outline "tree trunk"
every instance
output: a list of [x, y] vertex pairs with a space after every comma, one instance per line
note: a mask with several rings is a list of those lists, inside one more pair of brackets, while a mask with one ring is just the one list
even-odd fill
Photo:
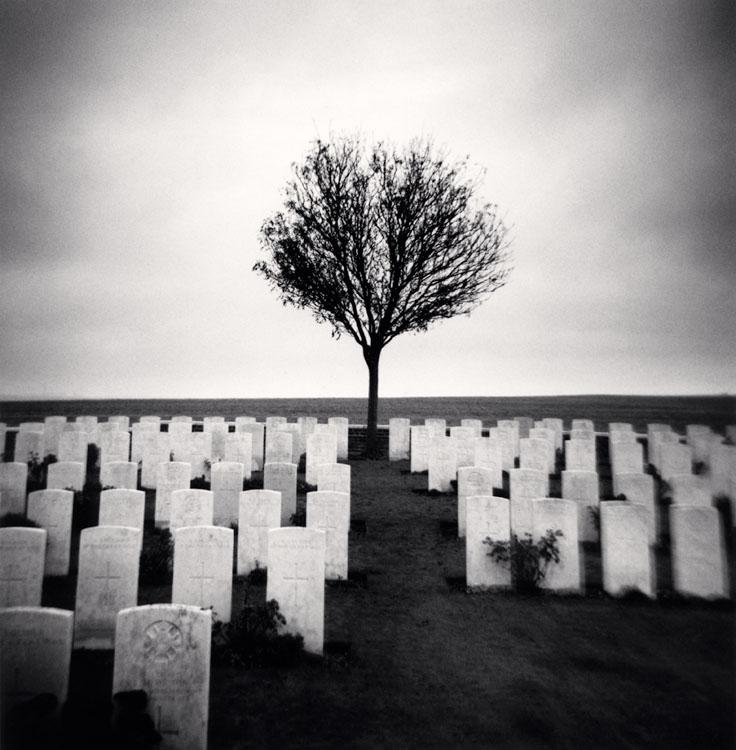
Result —
[[367, 431], [365, 453], [366, 458], [374, 459], [378, 457], [378, 438], [377, 434], [378, 400], [379, 364], [381, 348], [366, 348], [364, 351], [364, 358], [368, 367], [369, 373], [369, 387], [367, 421]]

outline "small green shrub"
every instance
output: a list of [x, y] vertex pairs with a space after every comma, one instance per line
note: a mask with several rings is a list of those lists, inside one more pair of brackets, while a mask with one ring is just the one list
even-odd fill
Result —
[[252, 490], [258, 490], [263, 489], [263, 477], [262, 473], [258, 472], [253, 474], [249, 477], [244, 477], [242, 489], [245, 491]]
[[531, 534], [527, 532], [521, 540], [515, 533], [510, 540], [494, 540], [487, 536], [483, 543], [489, 546], [490, 550], [487, 554], [496, 562], [510, 570], [513, 584], [518, 591], [529, 592], [536, 592], [545, 578], [549, 564], [553, 562], [558, 563], [560, 559], [558, 538], [565, 536], [560, 529], [554, 530], [548, 529], [544, 536], [535, 543]]
[[46, 488], [48, 467], [52, 463], [57, 461], [56, 455], [50, 454], [42, 458], [37, 452], [31, 452], [27, 461], [28, 469], [28, 492]]
[[246, 581], [248, 585], [261, 586], [266, 585], [267, 581], [267, 568], [261, 567], [258, 560], [256, 560], [256, 567], [250, 571], [246, 577]]
[[212, 656], [215, 661], [242, 667], [265, 666], [287, 666], [295, 664], [299, 659], [303, 651], [304, 642], [301, 634], [279, 633], [279, 628], [286, 624], [286, 620], [279, 610], [279, 603], [274, 599], [260, 604], [250, 603], [249, 598], [251, 585], [248, 580], [246, 584], [242, 609], [227, 623], [214, 619], [212, 631]]
[[171, 532], [167, 529], [158, 528], [144, 529], [143, 543], [140, 558], [139, 582], [153, 585], [169, 583], [173, 568], [173, 540]]
[[290, 517], [289, 522], [291, 526], [306, 527], [306, 507], [297, 507], [296, 511]]

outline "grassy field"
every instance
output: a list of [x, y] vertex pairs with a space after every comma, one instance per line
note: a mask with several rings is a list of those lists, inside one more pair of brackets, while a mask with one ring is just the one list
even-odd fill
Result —
[[[594, 545], [585, 546], [586, 594], [576, 597], [465, 593], [463, 543], [456, 537], [456, 497], [426, 493], [427, 476], [409, 474], [407, 462], [353, 460], [352, 465], [352, 518], [359, 533], [350, 532], [350, 580], [326, 586], [325, 658], [307, 659], [295, 667], [243, 669], [214, 664], [211, 675], [209, 746], [212, 750], [243, 748], [365, 748], [668, 748], [731, 748], [734, 744], [734, 613], [732, 605], [681, 601], [672, 595], [668, 544], [658, 548], [658, 601], [616, 601], [601, 594], [600, 550]], [[68, 730], [53, 747], [100, 748], [110, 705], [112, 653], [74, 653]], [[74, 608], [74, 572], [67, 578], [46, 581], [43, 605]], [[140, 586], [139, 604], [170, 600], [170, 585]], [[93, 495], [84, 514], [75, 516], [75, 546], [80, 526], [96, 523]], [[241, 605], [242, 582], [235, 580], [234, 611]], [[147, 519], [153, 519], [153, 492], [147, 492]], [[607, 465], [598, 466], [608, 495]], [[559, 493], [559, 477], [552, 479], [552, 495]], [[733, 538], [728, 538], [733, 576]], [[264, 586], [256, 594], [265, 599]]]

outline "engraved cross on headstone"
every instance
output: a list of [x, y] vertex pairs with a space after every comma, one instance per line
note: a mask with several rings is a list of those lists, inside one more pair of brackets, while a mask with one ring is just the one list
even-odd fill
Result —
[[203, 560], [201, 563], [201, 571], [200, 575], [196, 576], [191, 576], [191, 580], [198, 580], [200, 583], [200, 603], [204, 605], [204, 581], [207, 580], [213, 581], [216, 579], [212, 576], [204, 576], [204, 570], [205, 564]]
[[110, 605], [115, 603], [115, 593], [110, 591], [110, 580], [120, 580], [122, 576], [112, 576], [110, 573], [110, 562], [106, 561], [106, 571], [105, 575], [98, 575], [94, 576], [94, 580], [105, 580], [105, 590], [99, 600], [101, 605]]
[[324, 516], [321, 523], [316, 524], [315, 528], [325, 531], [326, 535], [328, 536], [339, 528], [334, 516], [336, 509], [335, 503], [328, 503], [324, 509]]
[[299, 581], [308, 581], [310, 580], [308, 576], [302, 577], [298, 576], [297, 563], [295, 562], [293, 563], [294, 571], [294, 576], [284, 576], [282, 580], [289, 581], [293, 581], [293, 594], [294, 606], [298, 606], [298, 601]]

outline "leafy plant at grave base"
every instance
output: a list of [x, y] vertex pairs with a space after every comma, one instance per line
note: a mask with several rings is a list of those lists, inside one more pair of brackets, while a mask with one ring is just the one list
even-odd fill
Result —
[[530, 533], [525, 533], [523, 540], [513, 533], [511, 540], [495, 540], [488, 536], [483, 542], [491, 548], [488, 554], [493, 560], [511, 571], [512, 581], [517, 591], [530, 593], [537, 592], [545, 578], [550, 562], [558, 563], [560, 559], [558, 539], [564, 536], [563, 532], [559, 529], [555, 530], [548, 529], [545, 534], [535, 543]]
[[261, 567], [259, 561], [255, 560], [256, 567], [250, 571], [246, 577], [247, 584], [258, 586], [266, 585], [267, 581], [267, 568]]
[[157, 528], [145, 529], [140, 559], [139, 582], [146, 584], [164, 584], [169, 582], [173, 565], [173, 540], [171, 532], [167, 529]]
[[294, 513], [290, 517], [289, 521], [290, 525], [300, 527], [306, 527], [306, 507], [298, 507]]
[[0, 517], [0, 528], [13, 527], [41, 528], [39, 524], [29, 519], [22, 513], [7, 512]]
[[315, 485], [308, 483], [304, 480], [300, 479], [297, 479], [297, 485], [296, 489], [298, 495], [304, 495], [309, 492], [317, 491], [318, 487]]
[[46, 489], [48, 466], [57, 461], [56, 455], [50, 454], [42, 458], [37, 452], [31, 452], [27, 461], [28, 469], [28, 492], [40, 489]]
[[273, 599], [260, 604], [249, 602], [251, 583], [247, 578], [242, 609], [227, 623], [214, 619], [212, 630], [212, 661], [244, 667], [267, 666], [290, 666], [297, 663], [303, 651], [304, 642], [301, 634], [279, 633], [279, 628], [286, 624], [286, 620], [279, 610], [278, 600]]

